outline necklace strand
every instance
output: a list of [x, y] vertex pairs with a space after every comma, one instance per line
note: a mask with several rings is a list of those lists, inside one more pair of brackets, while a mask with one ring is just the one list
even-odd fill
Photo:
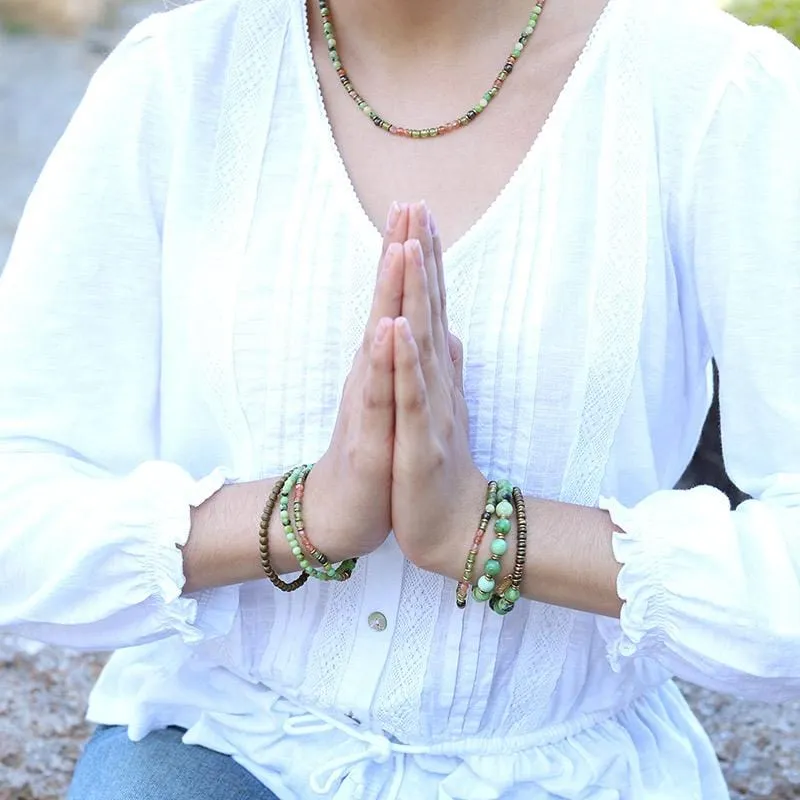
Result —
[[330, 59], [344, 89], [364, 114], [372, 121], [374, 125], [389, 134], [409, 138], [431, 138], [450, 133], [471, 123], [485, 110], [496, 96], [513, 70], [516, 63], [534, 32], [546, 1], [540, 0], [535, 4], [525, 27], [489, 90], [485, 92], [477, 104], [460, 117], [442, 125], [428, 128], [407, 128], [396, 125], [381, 117], [363, 97], [355, 89], [342, 63], [337, 44], [332, 16], [329, 4], [330, 0], [318, 0], [321, 19]]

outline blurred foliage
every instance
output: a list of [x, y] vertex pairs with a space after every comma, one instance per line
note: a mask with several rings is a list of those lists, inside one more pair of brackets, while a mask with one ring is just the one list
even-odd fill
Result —
[[726, 5], [728, 10], [750, 24], [768, 26], [774, 28], [783, 34], [800, 47], [800, 0], [733, 0]]

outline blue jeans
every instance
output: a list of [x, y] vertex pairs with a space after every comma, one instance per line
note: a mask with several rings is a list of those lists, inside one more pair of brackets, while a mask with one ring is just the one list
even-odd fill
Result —
[[130, 742], [125, 726], [99, 726], [87, 745], [77, 766], [67, 800], [279, 800], [276, 796], [230, 757], [199, 746], [184, 745], [182, 741], [183, 730], [173, 727], [153, 732], [137, 743]]

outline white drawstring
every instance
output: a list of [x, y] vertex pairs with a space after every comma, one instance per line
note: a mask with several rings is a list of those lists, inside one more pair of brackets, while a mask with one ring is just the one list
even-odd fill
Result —
[[393, 742], [384, 735], [343, 723], [320, 712], [299, 715], [291, 717], [284, 722], [284, 732], [292, 737], [340, 730], [352, 738], [364, 743], [366, 747], [358, 752], [332, 759], [315, 769], [309, 776], [309, 784], [314, 794], [327, 795], [338, 781], [344, 777], [352, 766], [367, 761], [383, 764], [394, 757], [393, 779], [388, 794], [384, 795], [386, 800], [397, 800], [404, 775], [405, 763], [405, 756], [409, 754], [420, 754], [429, 752], [430, 747], [405, 745]]
[[[332, 790], [337, 781], [341, 780], [354, 765], [369, 761], [382, 764], [394, 757], [393, 777], [388, 794], [381, 794], [381, 800], [398, 800], [404, 773], [406, 756], [424, 754], [465, 757], [471, 755], [509, 754], [547, 745], [577, 734], [613, 716], [621, 709], [631, 705], [631, 700], [617, 707], [591, 713], [526, 734], [487, 739], [473, 737], [427, 745], [406, 745], [394, 742], [383, 734], [360, 728], [357, 723], [345, 723], [319, 711], [295, 714], [286, 719], [282, 728], [289, 737], [331, 732], [337, 730], [364, 744], [364, 748], [352, 754], [335, 758], [315, 769], [309, 776], [309, 786], [316, 795], [326, 795]], [[637, 702], [645, 693], [632, 702]]]

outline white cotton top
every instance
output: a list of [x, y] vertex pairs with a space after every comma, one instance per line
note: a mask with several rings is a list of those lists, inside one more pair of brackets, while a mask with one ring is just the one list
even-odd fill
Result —
[[[381, 239], [357, 201], [326, 122], [310, 53], [302, 0], [210, 0], [147, 19], [102, 66], [32, 195], [0, 286], [0, 628], [49, 642], [87, 649], [117, 649], [91, 698], [90, 720], [127, 725], [134, 740], [170, 723], [188, 728], [185, 740], [229, 753], [283, 799], [326, 794], [336, 798], [719, 800], [728, 797], [712, 748], [670, 679], [673, 674], [727, 692], [776, 701], [800, 695], [800, 53], [775, 33], [747, 28], [697, 0], [611, 0], [543, 130], [491, 208], [445, 254], [451, 324], [466, 347], [466, 388], [475, 461], [488, 475], [509, 476], [530, 495], [608, 508], [623, 532], [614, 539], [623, 609], [621, 622], [527, 601], [503, 619], [477, 603], [457, 611], [452, 581], [410, 565], [391, 536], [344, 584], [316, 583], [288, 596], [261, 581], [184, 596], [180, 545], [189, 533], [189, 511], [230, 479], [253, 480], [318, 457], [328, 445], [344, 380], [367, 316]], [[694, 449], [710, 400], [708, 366], [713, 353], [721, 369], [723, 441], [729, 474], [753, 498], [734, 511], [714, 488], [672, 491]]]

